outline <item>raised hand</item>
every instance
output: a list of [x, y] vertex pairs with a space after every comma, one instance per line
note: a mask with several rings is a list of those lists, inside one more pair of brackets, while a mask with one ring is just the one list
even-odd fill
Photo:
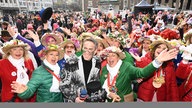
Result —
[[64, 33], [68, 35], [72, 33], [71, 32], [70, 29], [68, 29], [65, 27], [66, 28], [60, 27], [63, 31]]
[[79, 98], [81, 97], [77, 97], [75, 100], [76, 103], [80, 103], [85, 102]]
[[129, 52], [136, 61], [141, 61], [141, 57], [136, 53], [134, 54], [131, 52]]
[[34, 41], [38, 41], [39, 40], [39, 36], [38, 36], [36, 32], [36, 34], [32, 31], [31, 30], [27, 30], [27, 32], [28, 32], [30, 37], [34, 39]]
[[170, 60], [176, 57], [179, 51], [179, 49], [178, 51], [175, 47], [174, 49], [172, 49], [168, 51], [166, 50], [168, 49], [163, 50], [156, 58], [159, 62], [162, 62]]
[[12, 90], [11, 91], [11, 92], [18, 93], [23, 93], [26, 89], [27, 91], [27, 86], [23, 84], [21, 84], [15, 81], [13, 81], [11, 85]]
[[110, 92], [112, 93], [109, 94], [109, 98], [110, 97], [114, 100], [111, 102], [118, 102], [122, 99], [119, 97], [120, 96], [115, 93]]
[[10, 23], [7, 28], [7, 30], [12, 37], [16, 34], [16, 33], [13, 27], [11, 27]]

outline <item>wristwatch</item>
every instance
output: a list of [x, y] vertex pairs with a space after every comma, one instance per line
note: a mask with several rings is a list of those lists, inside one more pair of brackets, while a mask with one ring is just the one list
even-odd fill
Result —
[[159, 62], [156, 58], [154, 61], [159, 65], [163, 64], [161, 63], [163, 62]]

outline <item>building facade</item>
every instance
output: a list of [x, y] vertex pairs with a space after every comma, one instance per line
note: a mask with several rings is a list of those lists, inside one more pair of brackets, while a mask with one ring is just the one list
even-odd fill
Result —
[[[17, 14], [21, 12], [30, 12], [39, 11], [43, 8], [52, 7], [53, 5], [53, 1], [53, 0], [4, 0], [0, 0], [0, 16], [2, 16], [7, 13], [12, 14]], [[56, 1], [58, 0], [54, 0], [55, 1]]]
[[18, 0], [19, 8], [20, 12], [31, 12], [40, 11], [42, 8], [53, 7], [53, 0]]
[[[140, 2], [142, 1], [140, 0], [79, 0], [79, 4], [82, 5], [82, 8], [83, 11], [87, 11], [90, 8], [108, 8], [111, 3], [113, 6], [114, 7], [120, 9], [118, 10], [129, 9], [133, 10], [134, 6]], [[192, 0], [145, 0], [150, 4], [159, 3], [157, 4], [167, 6], [171, 8], [176, 8], [176, 10], [192, 10]], [[83, 5], [81, 4], [85, 4]]]
[[0, 0], [0, 16], [3, 16], [5, 13], [16, 14], [20, 11], [19, 10], [18, 0]]
[[[145, 0], [150, 4], [159, 3], [157, 4], [167, 6], [171, 8], [176, 8], [176, 10], [192, 10], [192, 0]], [[132, 7], [140, 2], [142, 0], [123, 0], [127, 2], [124, 3], [127, 3], [127, 7], [130, 9], [132, 9]]]

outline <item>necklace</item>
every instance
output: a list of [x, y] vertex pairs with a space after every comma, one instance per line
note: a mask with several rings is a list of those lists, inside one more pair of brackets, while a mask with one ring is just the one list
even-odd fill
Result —
[[[165, 79], [162, 71], [162, 68], [160, 68], [156, 73], [155, 78], [153, 80], [152, 85], [156, 88], [160, 88], [162, 85], [163, 84], [165, 83]], [[160, 71], [160, 75], [158, 76], [159, 71]]]
[[118, 76], [119, 70], [117, 74], [118, 75], [115, 75], [113, 79], [111, 85], [110, 82], [110, 74], [108, 73], [107, 79], [108, 77], [107, 82], [108, 80], [107, 84], [108, 82], [108, 87], [110, 92], [115, 93], [117, 92], [117, 87], [115, 86], [116, 80]]

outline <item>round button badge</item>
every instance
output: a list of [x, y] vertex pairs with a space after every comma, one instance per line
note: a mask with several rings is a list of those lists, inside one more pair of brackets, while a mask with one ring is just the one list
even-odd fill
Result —
[[15, 71], [14, 70], [11, 74], [12, 76], [16, 76], [17, 75]]

